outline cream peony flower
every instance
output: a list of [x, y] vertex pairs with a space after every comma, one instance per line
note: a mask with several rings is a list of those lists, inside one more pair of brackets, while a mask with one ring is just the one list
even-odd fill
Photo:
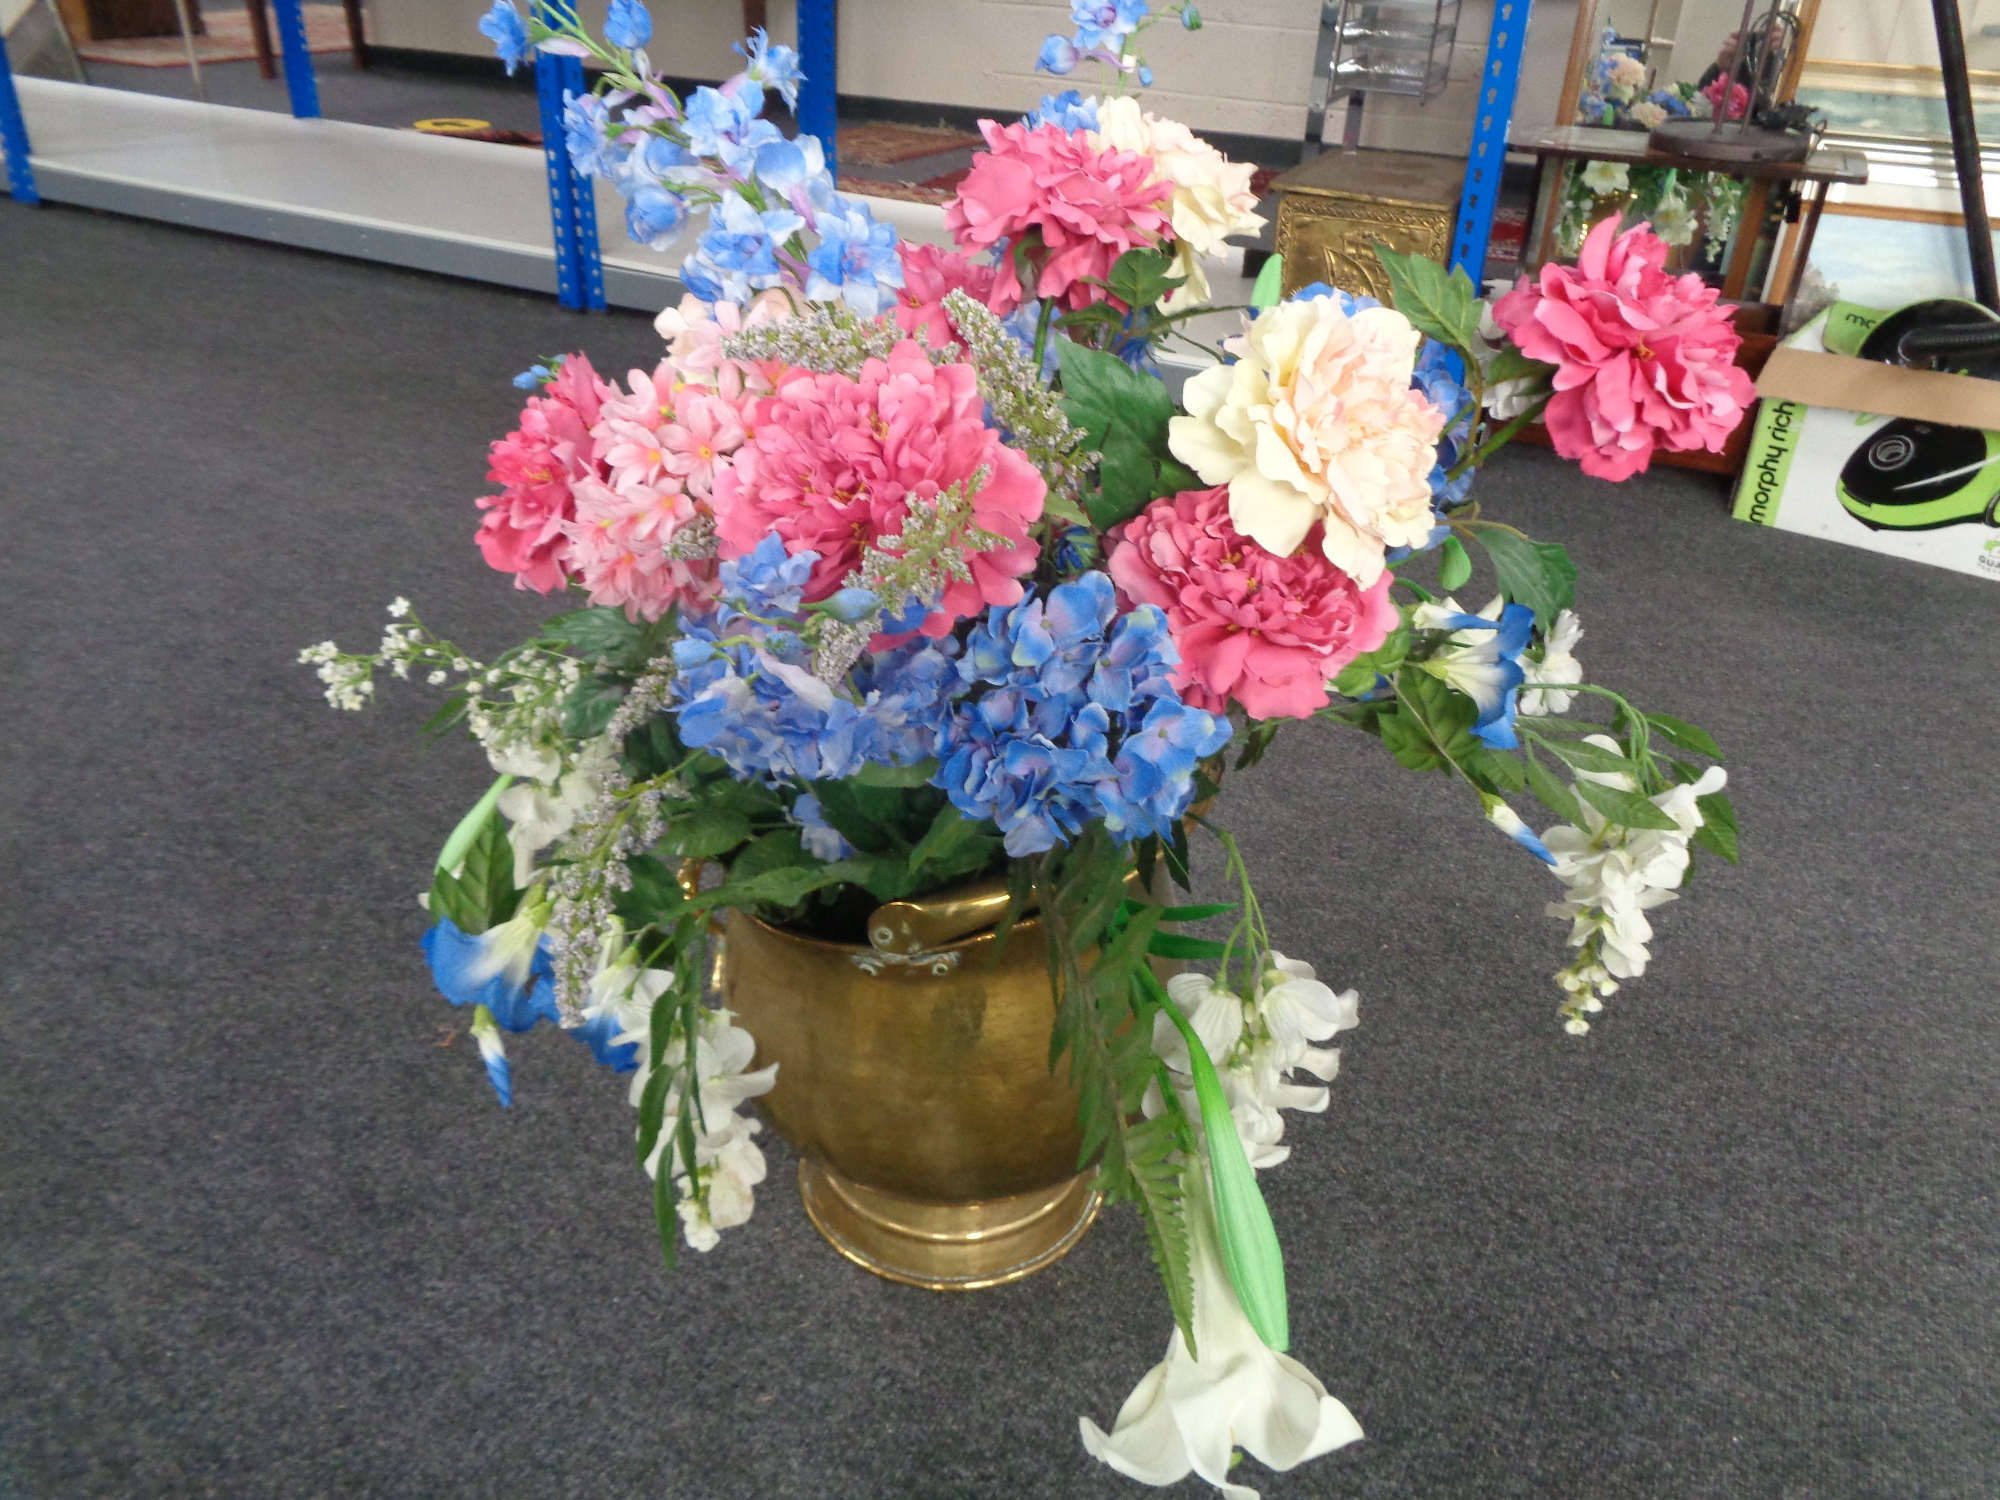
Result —
[[1445, 414], [1410, 383], [1420, 336], [1404, 316], [1387, 307], [1368, 308], [1349, 317], [1333, 297], [1321, 297], [1269, 307], [1225, 346], [1239, 362], [1205, 371], [1186, 382], [1183, 399], [1189, 414], [1170, 421], [1169, 449], [1209, 485], [1230, 485], [1230, 518], [1237, 529], [1281, 557], [1297, 551], [1315, 523], [1323, 523], [1323, 554], [1366, 589], [1383, 573], [1386, 548], [1422, 545], [1434, 524], [1429, 479]]
[[1135, 98], [1119, 97], [1098, 102], [1098, 128], [1086, 135], [1098, 150], [1134, 151], [1153, 158], [1157, 177], [1174, 185], [1169, 209], [1175, 241], [1174, 271], [1187, 281], [1159, 304], [1168, 313], [1208, 302], [1211, 292], [1201, 257], [1224, 254], [1227, 235], [1256, 233], [1266, 221], [1253, 211], [1258, 200], [1249, 188], [1255, 167], [1246, 163], [1233, 163], [1180, 123], [1142, 112]]

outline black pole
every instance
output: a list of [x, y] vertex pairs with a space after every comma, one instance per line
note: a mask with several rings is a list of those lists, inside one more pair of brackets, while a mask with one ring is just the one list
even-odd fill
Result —
[[1991, 230], [1986, 206], [1982, 162], [1971, 97], [1961, 23], [1957, 0], [1932, 0], [1945, 97], [1977, 301], [2000, 313], [2000, 278], [1996, 276]]

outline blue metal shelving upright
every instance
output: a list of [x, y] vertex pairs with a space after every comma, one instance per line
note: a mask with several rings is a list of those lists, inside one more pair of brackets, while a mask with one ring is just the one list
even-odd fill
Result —
[[1532, 0], [1496, 0], [1460, 206], [1452, 241], [1451, 266], [1464, 269], [1476, 286], [1483, 289], [1486, 252], [1504, 169], [1507, 134], [1517, 90], [1524, 43], [1528, 28]]
[[31, 146], [5, 46], [4, 37], [0, 37], [0, 147], [4, 147], [10, 196], [20, 203], [37, 204], [41, 201], [30, 162]]
[[[293, 114], [296, 118], [320, 118], [322, 114], [301, 0], [271, 0], [280, 42], [284, 74]], [[262, 0], [249, 0], [258, 5]]]

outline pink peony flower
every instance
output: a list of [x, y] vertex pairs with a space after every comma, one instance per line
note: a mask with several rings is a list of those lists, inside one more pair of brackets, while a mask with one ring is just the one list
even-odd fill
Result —
[[[1172, 182], [1157, 180], [1152, 159], [1131, 151], [1099, 150], [1081, 133], [1071, 134], [1052, 124], [1034, 128], [980, 121], [989, 150], [978, 155], [946, 213], [947, 226], [960, 248], [968, 253], [990, 249], [1002, 239], [1017, 243], [1032, 233], [1040, 239], [1027, 258], [1037, 268], [1033, 296], [1059, 299], [1073, 310], [1103, 299], [1102, 290], [1086, 284], [1085, 278], [1105, 279], [1116, 257], [1135, 246], [1155, 244], [1167, 229]], [[1009, 313], [1030, 295], [1020, 282], [1012, 255], [1001, 260], [989, 304], [999, 315]]]
[[[1749, 90], [1742, 83], [1730, 83], [1727, 113], [1723, 116], [1727, 120], [1741, 119], [1748, 109], [1750, 102]], [[1709, 101], [1711, 119], [1723, 109], [1722, 99], [1725, 81], [1719, 74], [1702, 93]]]
[[961, 348], [942, 306], [950, 291], [962, 289], [983, 304], [992, 298], [995, 276], [994, 267], [972, 262], [966, 257], [927, 243], [904, 241], [899, 248], [905, 277], [894, 314], [904, 333], [913, 337], [922, 329], [932, 349]]
[[1017, 603], [1038, 554], [1027, 527], [1041, 515], [1046, 487], [1037, 469], [984, 424], [974, 369], [965, 363], [934, 366], [914, 340], [897, 343], [887, 361], [869, 360], [859, 378], [795, 370], [772, 395], [754, 401], [747, 416], [752, 435], [717, 479], [713, 501], [722, 555], [741, 556], [774, 530], [792, 555], [809, 549], [820, 554], [805, 591], [807, 601], [824, 600], [841, 587], [869, 544], [899, 533], [911, 499], [928, 500], [985, 466], [990, 476], [973, 501], [973, 524], [1004, 539], [997, 549], [966, 554], [971, 579], [950, 584], [921, 628], [934, 638], [987, 605]]
[[525, 402], [518, 428], [490, 446], [488, 479], [503, 486], [502, 494], [477, 501], [485, 513], [475, 539], [490, 567], [515, 574], [517, 587], [547, 593], [569, 581], [568, 538], [563, 526], [574, 514], [573, 486], [604, 475], [595, 458], [591, 429], [599, 420], [602, 402], [616, 390], [598, 379], [587, 358], [579, 352], [564, 359], [557, 377]]
[[1153, 603], [1165, 613], [1182, 660], [1174, 680], [1184, 702], [1220, 714], [1233, 697], [1253, 720], [1308, 717], [1329, 702], [1326, 684], [1359, 654], [1377, 649], [1399, 622], [1399, 612], [1388, 596], [1393, 576], [1384, 571], [1367, 589], [1325, 558], [1312, 535], [1296, 555], [1281, 558], [1238, 532], [1230, 518], [1227, 486], [1159, 499], [1113, 533], [1107, 568], [1127, 604]]
[[1575, 268], [1545, 265], [1537, 283], [1525, 278], [1494, 304], [1493, 318], [1526, 355], [1558, 366], [1544, 420], [1558, 454], [1578, 460], [1586, 474], [1621, 481], [1647, 469], [1654, 449], [1720, 451], [1756, 394], [1749, 376], [1732, 362], [1742, 341], [1716, 292], [1691, 273], [1674, 278], [1663, 271], [1668, 246], [1644, 223], [1619, 234], [1616, 218], [1607, 218], [1591, 229]]
[[685, 561], [667, 559], [663, 550], [676, 531], [698, 515], [694, 502], [670, 481], [660, 486], [632, 485], [615, 488], [594, 478], [577, 483], [575, 516], [563, 526], [570, 543], [570, 562], [576, 580], [589, 591], [589, 603], [623, 608], [630, 620], [658, 620], [670, 606], [685, 602], [701, 608], [717, 592], [716, 565], [712, 559]]

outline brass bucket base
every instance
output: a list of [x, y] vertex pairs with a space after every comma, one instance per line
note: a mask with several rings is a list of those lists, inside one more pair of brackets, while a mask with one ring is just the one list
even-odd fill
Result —
[[842, 1255], [873, 1273], [894, 1281], [940, 1291], [973, 1290], [1019, 1280], [1056, 1261], [1073, 1248], [1095, 1218], [1100, 1203], [1088, 1172], [1052, 1188], [970, 1204], [927, 1203], [859, 1185], [808, 1158], [800, 1163], [800, 1192], [812, 1223]]

